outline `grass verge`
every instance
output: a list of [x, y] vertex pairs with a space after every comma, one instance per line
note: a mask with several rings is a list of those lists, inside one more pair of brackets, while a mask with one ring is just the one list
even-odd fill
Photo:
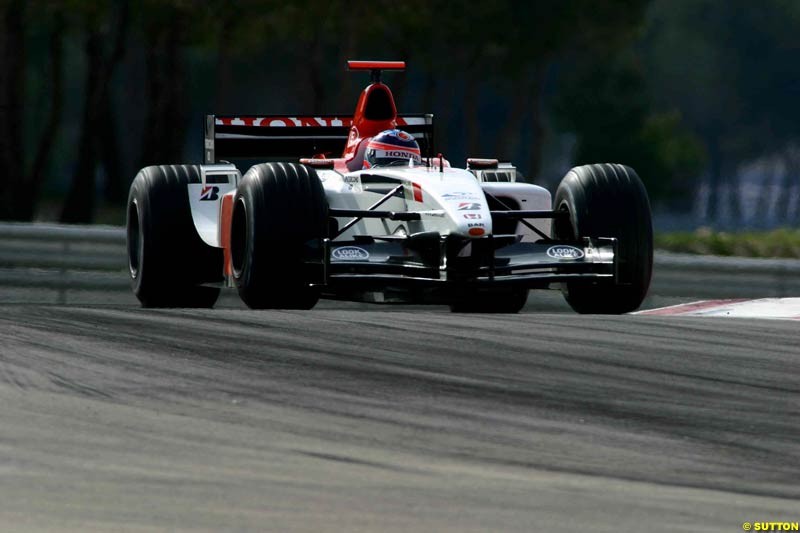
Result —
[[704, 227], [692, 232], [681, 232], [661, 233], [655, 234], [655, 245], [657, 249], [685, 253], [727, 256], [776, 258], [800, 258], [800, 230], [783, 228], [769, 231], [753, 232], [717, 232]]

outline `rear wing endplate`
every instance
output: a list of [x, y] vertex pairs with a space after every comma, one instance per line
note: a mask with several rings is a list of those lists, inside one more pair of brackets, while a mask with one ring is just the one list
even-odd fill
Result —
[[[323, 154], [329, 157], [341, 157], [346, 145], [352, 124], [352, 116], [233, 116], [207, 115], [205, 123], [204, 163], [208, 164], [237, 159], [291, 160]], [[433, 114], [415, 114], [411, 115], [397, 115], [397, 127], [413, 135], [419, 144], [423, 154], [433, 157]]]

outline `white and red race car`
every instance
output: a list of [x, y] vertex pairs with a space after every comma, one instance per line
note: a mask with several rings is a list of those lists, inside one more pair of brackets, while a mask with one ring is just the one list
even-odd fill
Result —
[[[522, 181], [514, 166], [487, 159], [469, 159], [465, 169], [451, 167], [433, 148], [433, 115], [398, 115], [390, 89], [380, 81], [381, 70], [403, 69], [404, 62], [350, 61], [349, 69], [371, 71], [372, 81], [361, 93], [353, 116], [206, 116], [205, 164], [152, 166], [140, 170], [130, 189], [127, 214], [127, 237], [130, 273], [133, 291], [144, 307], [213, 307], [222, 287], [235, 287], [249, 308], [312, 308], [320, 297], [373, 302], [445, 303], [458, 312], [517, 312], [525, 305], [529, 289], [561, 288], [570, 306], [582, 313], [624, 313], [638, 308], [648, 291], [652, 266], [652, 227], [648, 194], [634, 170], [614, 163], [575, 167], [562, 180], [553, 199], [547, 189]], [[415, 137], [423, 156], [400, 166], [363, 168], [364, 151], [371, 137], [396, 127]]]

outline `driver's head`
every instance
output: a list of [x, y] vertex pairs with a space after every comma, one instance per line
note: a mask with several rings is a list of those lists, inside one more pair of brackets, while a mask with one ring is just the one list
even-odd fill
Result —
[[421, 163], [421, 155], [419, 146], [413, 136], [401, 130], [394, 129], [382, 131], [369, 141], [366, 148], [363, 168], [368, 168], [391, 165], [408, 164], [410, 159], [417, 163]]

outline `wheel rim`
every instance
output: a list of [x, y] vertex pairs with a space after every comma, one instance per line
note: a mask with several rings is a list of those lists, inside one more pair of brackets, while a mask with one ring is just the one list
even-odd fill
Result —
[[231, 224], [231, 260], [235, 279], [240, 278], [244, 268], [247, 244], [247, 216], [246, 205], [243, 197], [239, 197], [234, 206]]
[[563, 201], [556, 211], [566, 212], [567, 216], [556, 217], [553, 221], [553, 228], [552, 232], [555, 239], [574, 239], [578, 238], [576, 229], [573, 226], [571, 213], [567, 202]]
[[127, 241], [127, 247], [129, 262], [129, 269], [131, 277], [135, 280], [138, 276], [141, 268], [140, 262], [141, 254], [141, 232], [138, 202], [135, 200], [130, 203], [128, 208]]

